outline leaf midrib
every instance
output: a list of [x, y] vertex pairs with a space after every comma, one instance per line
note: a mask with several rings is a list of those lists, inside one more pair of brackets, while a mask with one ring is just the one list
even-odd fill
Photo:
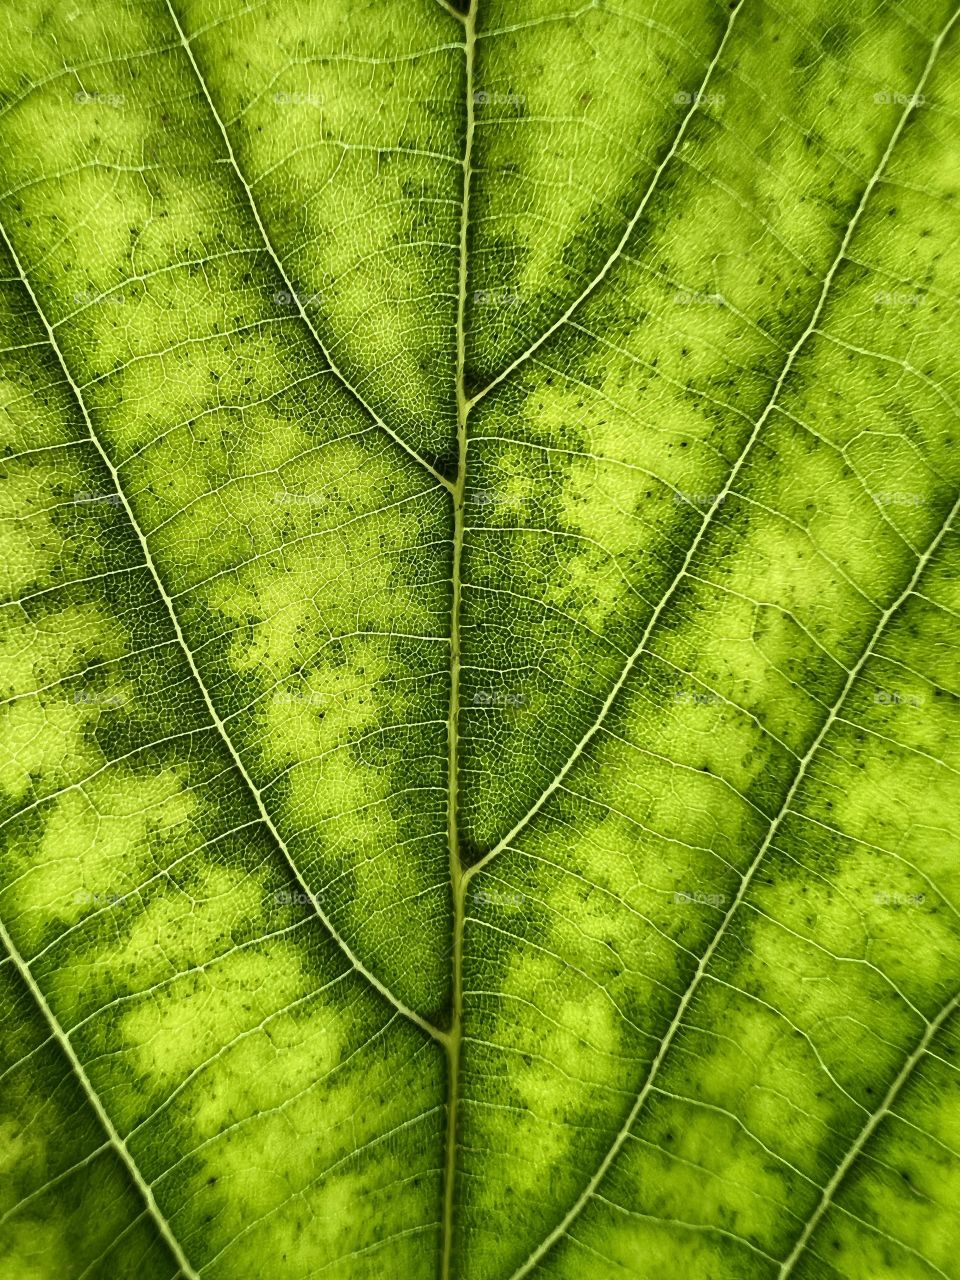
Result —
[[450, 1034], [444, 1044], [447, 1054], [448, 1088], [443, 1197], [441, 1280], [449, 1280], [453, 1268], [457, 1174], [460, 1066], [463, 1031], [463, 958], [466, 898], [470, 881], [492, 855], [464, 869], [459, 847], [458, 798], [458, 744], [459, 734], [461, 567], [464, 538], [464, 508], [467, 477], [468, 419], [473, 408], [541, 348], [557, 332], [602, 283], [620, 257], [665, 171], [681, 144], [689, 123], [698, 109], [740, 11], [738, 3], [729, 18], [693, 103], [685, 114], [669, 148], [654, 173], [613, 251], [562, 315], [487, 385], [469, 397], [466, 382], [466, 312], [468, 292], [469, 211], [472, 173], [471, 163], [475, 124], [473, 93], [479, 0], [470, 0], [466, 14], [457, 12], [444, 0], [439, 2], [464, 25], [465, 89], [465, 127], [458, 274], [456, 397], [457, 405], [457, 478], [452, 493], [454, 523], [451, 598], [451, 668], [448, 737], [448, 837], [453, 918]]
[[464, 135], [462, 192], [459, 235], [456, 334], [457, 475], [451, 498], [453, 513], [453, 551], [451, 567], [450, 688], [447, 731], [448, 745], [448, 853], [452, 907], [451, 972], [451, 1016], [446, 1048], [447, 1090], [442, 1195], [440, 1280], [450, 1280], [454, 1259], [455, 1218], [457, 1181], [460, 1062], [463, 1038], [463, 959], [466, 882], [459, 842], [459, 739], [461, 652], [460, 627], [468, 440], [467, 425], [471, 405], [466, 390], [466, 316], [469, 276], [470, 201], [472, 178], [472, 154], [475, 128], [474, 87], [477, 0], [470, 0], [466, 14], [457, 14], [464, 28]]

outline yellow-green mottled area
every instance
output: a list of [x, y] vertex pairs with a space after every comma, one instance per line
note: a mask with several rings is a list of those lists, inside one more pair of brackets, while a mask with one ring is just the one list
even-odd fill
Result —
[[941, 0], [917, 4], [536, 0], [272, 0], [240, 7], [194, 0], [23, 2], [0, 15], [0, 1264], [2, 1280], [393, 1280], [929, 1280], [960, 1280], [960, 903], [957, 579], [960, 21]]

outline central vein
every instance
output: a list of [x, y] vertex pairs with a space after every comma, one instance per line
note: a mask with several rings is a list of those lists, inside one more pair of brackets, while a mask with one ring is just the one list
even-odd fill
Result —
[[464, 513], [468, 441], [467, 425], [470, 403], [466, 390], [466, 314], [468, 283], [468, 238], [472, 148], [474, 129], [474, 66], [477, 0], [470, 0], [469, 10], [462, 17], [465, 30], [465, 138], [463, 158], [463, 186], [459, 252], [459, 272], [456, 329], [457, 471], [452, 493], [453, 513], [453, 544], [450, 642], [451, 646], [451, 680], [448, 727], [448, 844], [453, 909], [452, 932], [452, 1008], [449, 1032], [446, 1039], [448, 1080], [443, 1216], [443, 1249], [441, 1273], [443, 1280], [450, 1280], [452, 1265], [459, 1098], [460, 1055], [462, 1040], [463, 973], [463, 935], [467, 881], [461, 861], [458, 826], [458, 735], [461, 653], [460, 641], [461, 565], [464, 536]]

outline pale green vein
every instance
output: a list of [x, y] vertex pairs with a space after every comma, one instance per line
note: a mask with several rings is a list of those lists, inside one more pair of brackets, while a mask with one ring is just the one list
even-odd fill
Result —
[[828, 1210], [842, 1182], [886, 1115], [890, 1113], [895, 1102], [942, 1027], [960, 1005], [960, 994], [956, 994], [928, 1024], [920, 1040], [892, 1083], [877, 1109], [866, 1121], [849, 1148], [833, 1176], [827, 1184], [817, 1205], [807, 1221], [792, 1250], [779, 1268], [777, 1280], [785, 1280], [793, 1271], [797, 1261], [807, 1246], [818, 1225]]
[[313, 904], [318, 918], [355, 969], [398, 1011], [433, 1038], [443, 1040], [445, 1034], [406, 1005], [363, 964], [336, 929], [301, 875], [286, 844], [266, 808], [261, 792], [254, 783], [238, 753], [215, 706], [182, 631], [173, 600], [165, 587], [145, 536], [122, 487], [116, 467], [96, 433], [84, 399], [74, 379], [48, 319], [35, 294], [5, 227], [0, 221], [0, 232], [23, 285], [47, 334], [49, 342], [84, 420], [89, 439], [109, 473], [117, 495], [141, 547], [145, 563], [161, 600], [197, 687], [201, 694], [212, 724], [223, 742], [238, 773], [254, 801], [261, 819], [280, 851], [299, 888]]
[[145, 1179], [125, 1142], [118, 1132], [104, 1107], [69, 1039], [35, 980], [26, 962], [20, 954], [1, 919], [0, 922], [0, 940], [29, 991], [56, 1041], [70, 1065], [111, 1144], [115, 1148], [144, 1201], [147, 1212], [187, 1280], [200, 1280], [199, 1274], [191, 1265], [165, 1217], [157, 1205], [150, 1183]]
[[472, 152], [475, 122], [473, 98], [477, 0], [472, 0], [464, 19], [465, 130], [459, 252], [456, 357], [457, 441], [458, 461], [456, 482], [452, 496], [454, 525], [451, 594], [451, 648], [450, 693], [448, 724], [448, 846], [453, 910], [451, 1016], [449, 1035], [446, 1045], [448, 1079], [443, 1193], [441, 1278], [447, 1280], [452, 1276], [461, 1052], [463, 1037], [463, 941], [467, 879], [463, 872], [459, 843], [458, 798], [459, 777], [458, 754], [460, 703], [461, 651], [460, 628], [461, 596], [461, 565], [463, 553], [468, 440], [467, 423], [470, 407], [466, 392], [466, 313], [468, 290], [469, 213], [472, 172]]
[[[84, 1157], [45, 1182], [36, 1188], [0, 1215], [0, 1227], [14, 1218], [25, 1209], [48, 1194], [52, 1190], [68, 1181], [78, 1173], [97, 1161], [99, 1157], [113, 1148], [113, 1142], [107, 1140]], [[33, 1052], [47, 1048], [53, 1040], [52, 1035], [44, 1040]], [[7, 959], [13, 964], [13, 957], [8, 955]]]
[[251, 214], [267, 252], [295, 304], [297, 313], [321, 352], [329, 368], [343, 387], [374, 422], [422, 468], [447, 490], [452, 491], [452, 484], [410, 445], [381, 419], [339, 368], [314, 326], [300, 297], [268, 235], [251, 187], [239, 165], [226, 127], [217, 109], [196, 59], [191, 43], [170, 0], [165, 0], [170, 16], [213, 119], [221, 135], [230, 165], [245, 194]]
[[744, 901], [745, 896], [806, 776], [809, 767], [834, 723], [848, 695], [889, 623], [910, 595], [950, 528], [960, 506], [959, 497], [946, 519], [917, 563], [910, 580], [900, 594], [884, 612], [819, 730], [798, 767], [779, 811], [770, 823], [759, 848], [743, 877], [737, 892], [704, 953], [669, 1025], [630, 1112], [584, 1190], [559, 1222], [527, 1259], [511, 1276], [510, 1280], [520, 1280], [530, 1272], [568, 1230], [594, 1194], [625, 1143], [638, 1116], [654, 1087], [654, 1083], [712, 960], [725, 936], [730, 922]]
[[594, 720], [556, 774], [534, 802], [500, 841], [469, 870], [468, 877], [477, 873], [512, 843], [560, 786], [602, 727], [627, 680], [644, 652], [668, 605], [683, 581], [717, 514], [730, 494], [770, 415], [776, 408], [779, 397], [801, 351], [817, 328], [828, 294], [864, 211], [930, 75], [944, 41], [960, 15], [958, 10], [951, 18], [934, 42], [915, 91], [899, 118], [878, 164], [865, 186], [855, 210], [846, 228], [834, 259], [827, 272], [810, 320], [791, 348], [767, 402], [757, 419], [745, 444], [720, 491], [707, 511], [678, 571], [656, 605], [636, 647], [626, 663]]

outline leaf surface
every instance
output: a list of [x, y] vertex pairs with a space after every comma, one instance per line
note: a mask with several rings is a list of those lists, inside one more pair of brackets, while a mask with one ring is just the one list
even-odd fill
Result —
[[406, 0], [50, 5], [28, 0], [4, 13], [0, 60], [0, 401], [3, 405], [0, 960], [3, 1134], [0, 1257], [13, 1280], [80, 1277], [515, 1280], [960, 1277], [960, 968], [956, 580], [960, 23], [948, 5], [703, 3]]

